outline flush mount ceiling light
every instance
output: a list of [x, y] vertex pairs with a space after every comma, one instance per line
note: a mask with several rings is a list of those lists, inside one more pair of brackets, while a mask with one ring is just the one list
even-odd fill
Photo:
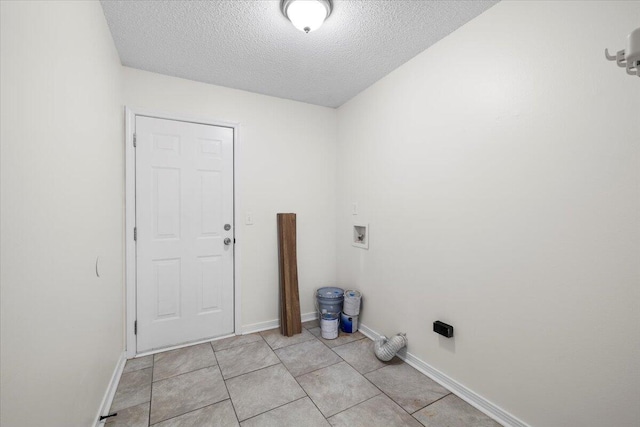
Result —
[[331, 13], [332, 9], [332, 4], [331, 0], [281, 0], [281, 10], [284, 16], [288, 18], [296, 28], [307, 33], [315, 30], [319, 28]]

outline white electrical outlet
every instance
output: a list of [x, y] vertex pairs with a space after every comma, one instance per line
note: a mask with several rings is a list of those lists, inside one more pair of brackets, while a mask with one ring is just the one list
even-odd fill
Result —
[[252, 225], [254, 224], [254, 220], [253, 215], [251, 212], [246, 212], [245, 217], [245, 224], [248, 225]]

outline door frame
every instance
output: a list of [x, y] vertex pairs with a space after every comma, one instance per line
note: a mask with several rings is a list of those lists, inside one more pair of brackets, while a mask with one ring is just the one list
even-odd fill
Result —
[[[136, 319], [136, 248], [134, 240], [135, 212], [135, 150], [133, 144], [133, 137], [135, 126], [135, 117], [139, 116], [232, 128], [233, 132], [233, 174], [234, 246], [234, 302], [233, 306], [234, 314], [234, 335], [241, 335], [241, 305], [240, 262], [241, 232], [239, 228], [241, 221], [239, 209], [239, 138], [240, 124], [236, 123], [201, 117], [186, 116], [125, 106], [125, 255], [125, 319], [126, 355], [128, 359], [169, 349], [156, 350], [138, 354], [136, 350], [136, 337], [134, 329], [134, 323]], [[183, 347], [195, 343], [191, 343], [171, 347], [171, 349]], [[210, 338], [199, 342], [211, 341]]]

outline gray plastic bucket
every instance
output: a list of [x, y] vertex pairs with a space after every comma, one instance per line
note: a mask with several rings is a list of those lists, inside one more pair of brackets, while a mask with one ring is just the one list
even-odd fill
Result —
[[315, 294], [316, 298], [316, 308], [320, 314], [329, 313], [338, 313], [342, 312], [344, 297], [344, 290], [336, 287], [324, 287], [317, 290]]

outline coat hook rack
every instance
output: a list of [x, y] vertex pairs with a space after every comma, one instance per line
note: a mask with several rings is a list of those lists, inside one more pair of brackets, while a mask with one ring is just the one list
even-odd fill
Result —
[[637, 28], [628, 35], [627, 39], [627, 48], [622, 50], [617, 51], [615, 55], [611, 55], [607, 49], [605, 49], [605, 56], [607, 60], [616, 62], [619, 67], [626, 69], [627, 74], [640, 76], [640, 28]]

